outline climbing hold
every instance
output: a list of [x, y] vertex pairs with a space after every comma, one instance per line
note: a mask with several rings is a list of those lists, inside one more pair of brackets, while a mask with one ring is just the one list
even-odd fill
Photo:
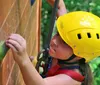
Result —
[[9, 48], [9, 47], [6, 46], [5, 41], [0, 41], [0, 61], [4, 58]]

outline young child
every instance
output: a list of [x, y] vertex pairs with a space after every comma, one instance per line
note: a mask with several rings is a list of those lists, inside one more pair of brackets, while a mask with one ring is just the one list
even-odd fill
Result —
[[[66, 14], [66, 9], [63, 0], [60, 0], [60, 2], [58, 8], [58, 16], [57, 25], [58, 33], [51, 39], [50, 46], [49, 54], [53, 57], [52, 65], [50, 69], [47, 74], [48, 74], [46, 78], [42, 78], [33, 65], [30, 60], [26, 51], [26, 42], [24, 38], [18, 34], [11, 34], [6, 41], [6, 45], [10, 47], [11, 48], [14, 55], [14, 59], [18, 64], [24, 79], [26, 85], [92, 85], [92, 80], [91, 71], [87, 62], [96, 57], [93, 56], [94, 54], [95, 56], [95, 51], [97, 51], [98, 50], [94, 50], [97, 48], [99, 49], [100, 46], [99, 47], [94, 45], [93, 47], [92, 46], [93, 42], [98, 45], [97, 42], [98, 44], [100, 40], [98, 39], [95, 42], [95, 39], [92, 39], [91, 37], [91, 33], [96, 32], [97, 32], [97, 39], [98, 37], [99, 39], [98, 28], [100, 28], [99, 23], [100, 25], [100, 19], [96, 16], [92, 14], [85, 12], [74, 12]], [[56, 73], [53, 74], [50, 70], [53, 69], [55, 70], [54, 67], [57, 66], [56, 68], [58, 68]], [[53, 4], [55, 0], [48, 0], [49, 3], [53, 5]], [[92, 57], [87, 57], [88, 53], [89, 52], [93, 57], [91, 58]], [[97, 29], [97, 31], [94, 30], [92, 31], [91, 32], [92, 28], [95, 29], [93, 28]], [[86, 37], [85, 32], [87, 32], [88, 39], [87, 37]], [[91, 44], [86, 44], [86, 42], [91, 42]], [[92, 54], [91, 53], [92, 51], [93, 50], [94, 53]], [[98, 56], [100, 53], [98, 52]], [[80, 52], [84, 52], [85, 53], [82, 53]], [[91, 41], [89, 39], [91, 38]], [[92, 50], [91, 50], [92, 47], [93, 49]], [[79, 27], [81, 28], [76, 28]], [[88, 46], [91, 46], [91, 48], [90, 47]], [[85, 57], [83, 56], [86, 55]], [[76, 32], [77, 30], [77, 34]], [[82, 39], [83, 37], [83, 41]], [[84, 44], [83, 42], [84, 40]]]

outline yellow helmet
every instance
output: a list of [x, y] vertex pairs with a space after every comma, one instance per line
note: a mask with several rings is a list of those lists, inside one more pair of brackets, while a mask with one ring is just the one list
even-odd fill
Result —
[[86, 62], [88, 62], [94, 58], [100, 55], [100, 18], [93, 14], [88, 12], [82, 11], [74, 11], [76, 12], [72, 12], [62, 15], [64, 16], [60, 16], [57, 20], [57, 28], [59, 33], [62, 38], [68, 45], [72, 47], [73, 50], [75, 55], [79, 56], [86, 59]]

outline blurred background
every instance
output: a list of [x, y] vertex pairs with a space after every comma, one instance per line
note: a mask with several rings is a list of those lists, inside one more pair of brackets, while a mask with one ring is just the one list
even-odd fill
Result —
[[[92, 12], [94, 14], [100, 17], [100, 0], [64, 0], [66, 7], [68, 11], [69, 12], [78, 10], [79, 11], [80, 10]], [[41, 9], [42, 13], [41, 18], [42, 16], [41, 23], [41, 36], [42, 34], [41, 39], [42, 43], [41, 41], [41, 47], [43, 48], [47, 38], [48, 33], [48, 29], [50, 25], [50, 20], [52, 11], [52, 7], [45, 1], [47, 0], [42, 0], [42, 11]], [[95, 59], [90, 62], [89, 63], [91, 67], [93, 73], [94, 79], [94, 84], [92, 85], [100, 85], [100, 57], [98, 56], [99, 57]], [[54, 30], [53, 34], [54, 34], [56, 30]]]

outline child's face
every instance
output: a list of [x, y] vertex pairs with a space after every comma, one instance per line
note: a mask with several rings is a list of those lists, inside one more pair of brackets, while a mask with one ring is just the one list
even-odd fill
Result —
[[56, 34], [51, 40], [50, 44], [50, 48], [49, 52], [50, 56], [55, 57], [53, 58], [63, 59], [64, 59], [64, 60], [69, 58], [73, 53], [73, 52], [72, 48], [65, 43], [64, 42], [59, 35]]

